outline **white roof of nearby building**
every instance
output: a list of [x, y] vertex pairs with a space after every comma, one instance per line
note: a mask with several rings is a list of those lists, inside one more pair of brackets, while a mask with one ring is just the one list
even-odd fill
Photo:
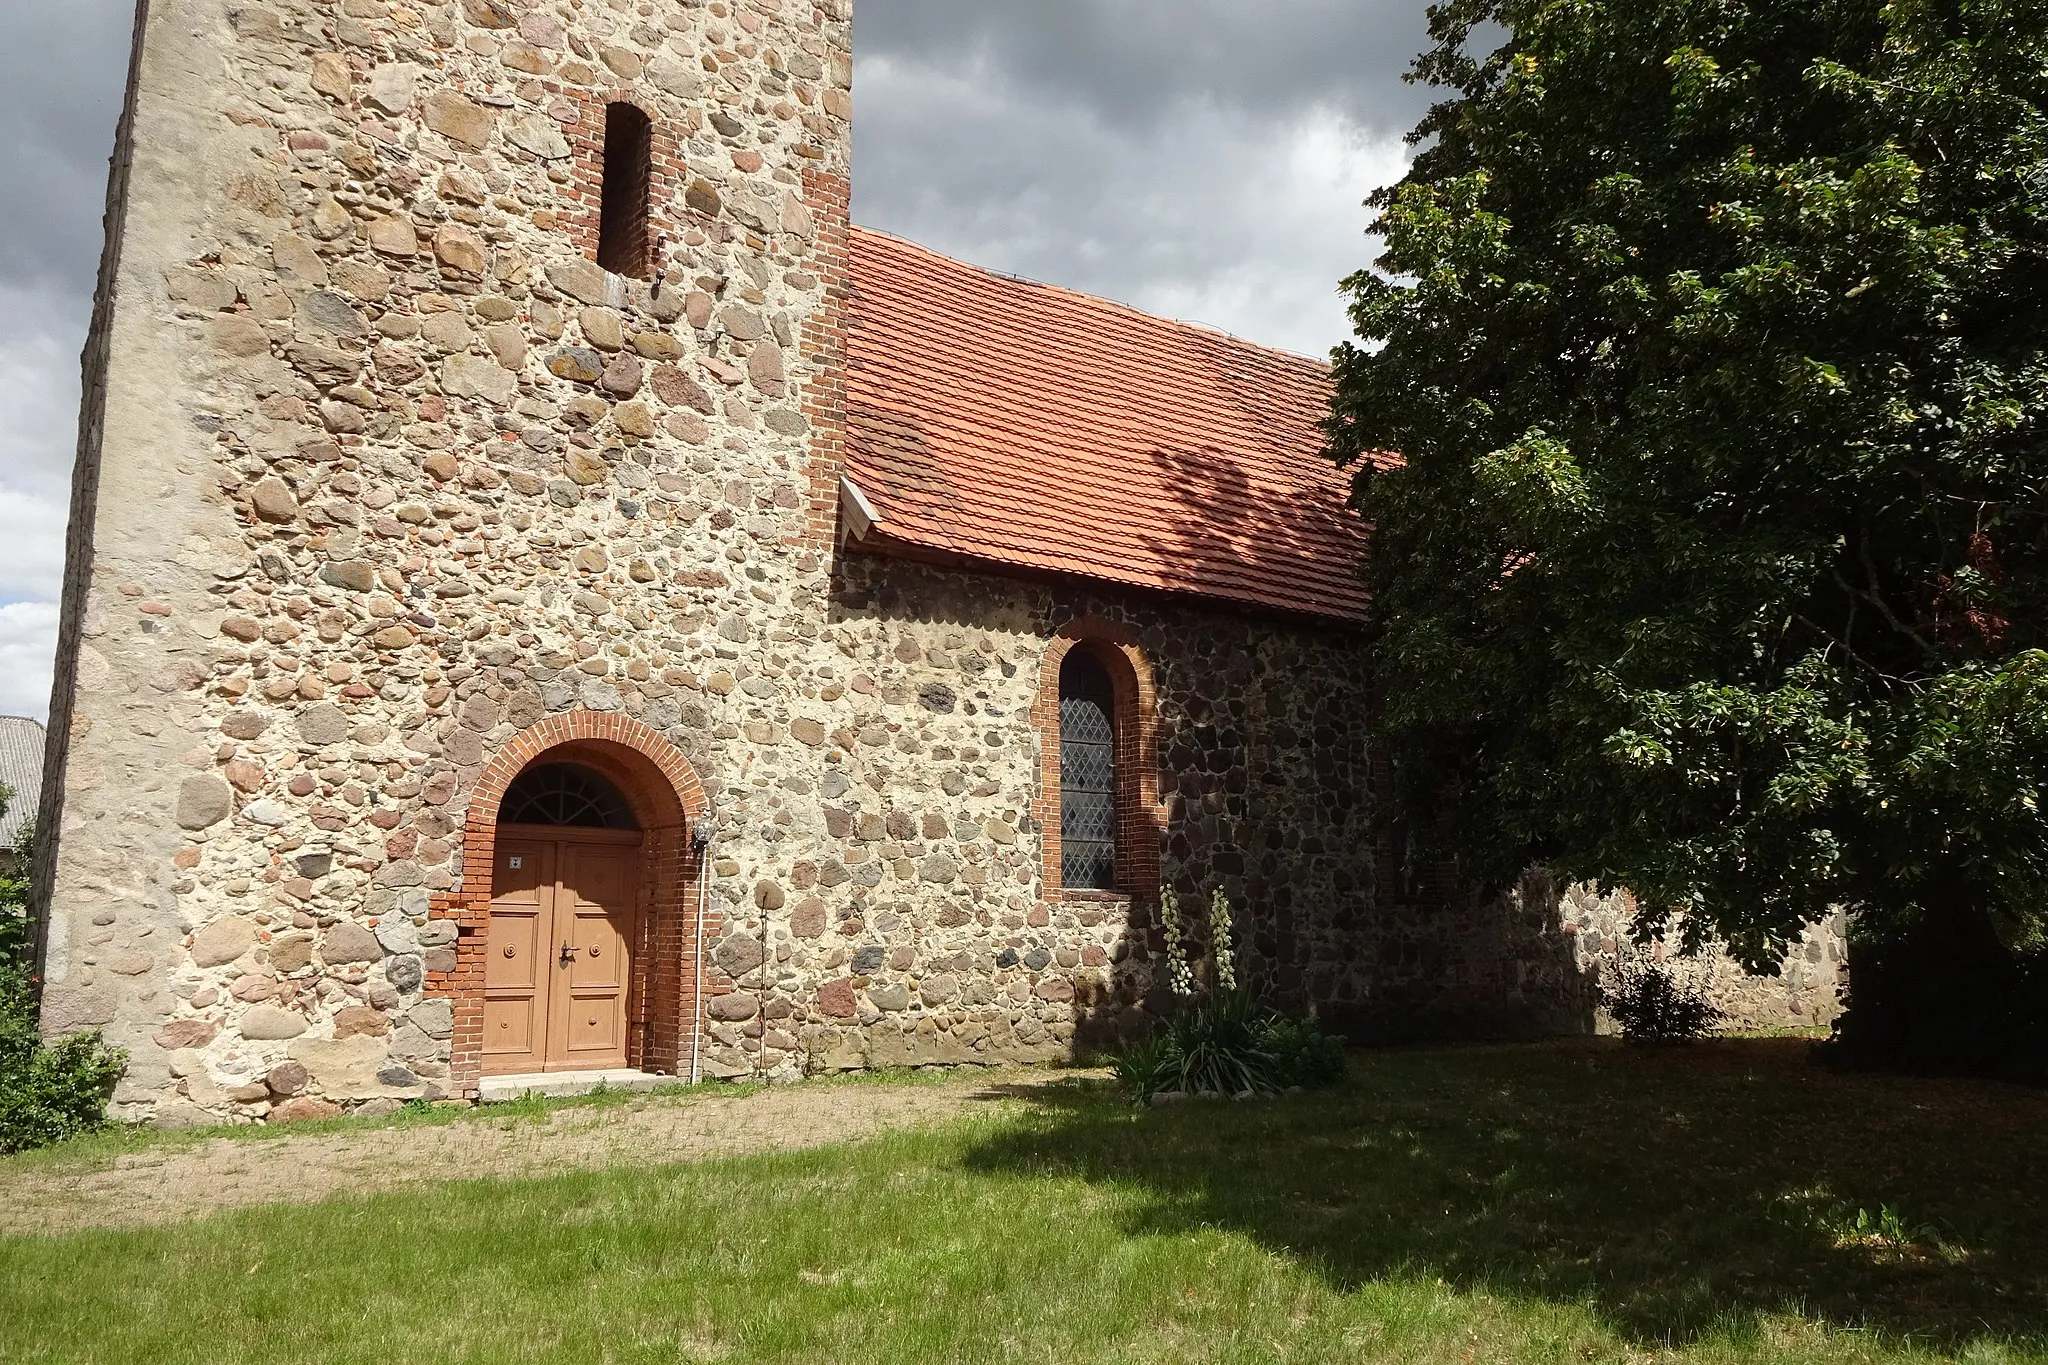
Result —
[[14, 792], [4, 815], [0, 815], [0, 846], [11, 845], [22, 827], [33, 822], [37, 811], [42, 781], [45, 747], [45, 730], [42, 724], [32, 719], [17, 717], [0, 717], [0, 784]]

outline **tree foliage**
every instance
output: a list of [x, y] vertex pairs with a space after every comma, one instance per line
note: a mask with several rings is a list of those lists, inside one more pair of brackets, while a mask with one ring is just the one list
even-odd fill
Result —
[[[28, 929], [27, 912], [29, 865], [32, 854], [33, 827], [24, 826], [11, 849], [0, 851], [0, 968], [10, 964], [26, 965], [25, 959], [28, 948]], [[0, 783], [0, 819], [5, 817], [16, 799], [15, 792]]]
[[1774, 965], [1806, 921], [1847, 904], [1865, 925], [1972, 918], [2020, 955], [2041, 947], [2048, 904], [2048, 486], [2048, 8], [2029, 0], [1453, 0], [1437, 7], [1417, 76], [1447, 90], [1414, 135], [1422, 149], [1408, 178], [1375, 198], [1386, 255], [1347, 283], [1360, 342], [1339, 352], [1332, 448], [1360, 467], [1359, 503], [1375, 529], [1371, 573], [1400, 809], [1489, 881], [1504, 882], [1531, 861], [1634, 889], [1648, 910], [1721, 935], [1752, 966]]

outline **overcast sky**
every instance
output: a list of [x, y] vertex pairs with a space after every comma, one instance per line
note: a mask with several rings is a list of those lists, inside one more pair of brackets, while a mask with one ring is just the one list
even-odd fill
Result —
[[[972, 262], [1109, 297], [1304, 353], [1323, 354], [1347, 332], [1335, 282], [1371, 259], [1361, 200], [1405, 169], [1401, 133], [1415, 122], [1426, 97], [1399, 78], [1425, 39], [1421, 0], [905, 0], [857, 0], [855, 218]], [[76, 417], [78, 370], [100, 240], [100, 216], [133, 9], [132, 0], [68, 0], [14, 7], [0, 72], [0, 313], [13, 323], [0, 337], [0, 714], [46, 714]]]

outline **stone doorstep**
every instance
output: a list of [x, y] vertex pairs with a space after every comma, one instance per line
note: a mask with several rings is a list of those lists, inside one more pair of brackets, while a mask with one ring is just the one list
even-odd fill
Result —
[[647, 1092], [662, 1084], [673, 1084], [675, 1078], [626, 1069], [564, 1072], [484, 1077], [480, 1083], [479, 1104], [511, 1103], [530, 1096], [548, 1098], [571, 1098], [591, 1094], [601, 1086], [612, 1091]]

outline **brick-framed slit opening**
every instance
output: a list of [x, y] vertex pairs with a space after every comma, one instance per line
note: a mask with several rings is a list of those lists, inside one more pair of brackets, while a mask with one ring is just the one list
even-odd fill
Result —
[[[659, 281], [668, 266], [659, 244], [683, 225], [695, 223], [716, 235], [719, 221], [694, 212], [686, 202], [687, 173], [677, 127], [656, 117], [653, 103], [630, 84], [595, 90], [543, 81], [552, 99], [575, 114], [560, 127], [571, 148], [572, 178], [558, 190], [564, 205], [558, 212], [559, 227], [577, 252], [623, 277]], [[629, 272], [604, 263], [604, 234], [607, 199], [613, 189], [608, 146], [616, 118], [623, 120], [622, 106], [645, 119], [644, 143], [635, 153], [645, 172], [621, 181], [641, 204], [641, 266]]]
[[[1031, 716], [1039, 747], [1038, 782], [1033, 804], [1033, 821], [1039, 837], [1042, 901], [1048, 904], [1104, 898], [1142, 904], [1157, 899], [1161, 882], [1162, 823], [1157, 752], [1157, 690], [1152, 669], [1134, 630], [1120, 623], [1087, 616], [1062, 626], [1046, 645]], [[1112, 893], [1064, 888], [1062, 825], [1063, 810], [1060, 681], [1063, 662], [1075, 648], [1088, 651], [1104, 663], [1113, 691], [1117, 890]]]
[[[516, 736], [493, 757], [472, 791], [465, 821], [461, 889], [435, 897], [433, 914], [458, 925], [455, 969], [429, 975], [426, 994], [451, 1001], [455, 1021], [450, 1060], [452, 1094], [473, 1098], [479, 1091], [483, 1065], [485, 964], [500, 804], [518, 774], [540, 763], [574, 763], [593, 769], [613, 783], [629, 803], [643, 834], [634, 966], [628, 994], [628, 1062], [634, 1069], [673, 1076], [685, 1069], [701, 991], [696, 915], [700, 862], [692, 846], [692, 827], [709, 814], [709, 801], [690, 763], [671, 742], [641, 722], [613, 713], [575, 711], [547, 718]], [[707, 908], [704, 937], [714, 942], [723, 928], [723, 917]]]
[[644, 279], [651, 273], [649, 236], [653, 169], [653, 124], [649, 114], [633, 103], [614, 100], [605, 107], [600, 198], [600, 218], [597, 263], [604, 269], [623, 276]]

